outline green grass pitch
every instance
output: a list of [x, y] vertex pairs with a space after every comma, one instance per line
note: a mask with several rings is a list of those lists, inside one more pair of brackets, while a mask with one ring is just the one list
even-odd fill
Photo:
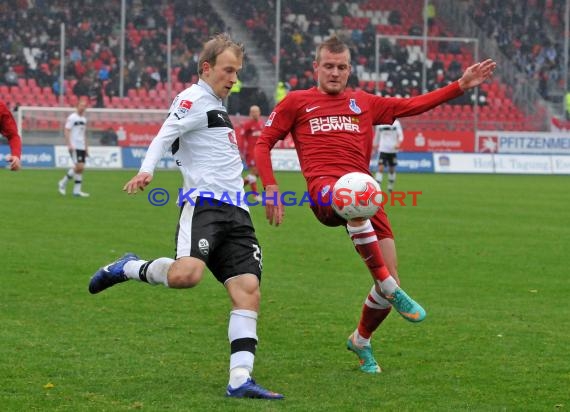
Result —
[[[428, 316], [421, 324], [410, 324], [393, 313], [373, 338], [374, 351], [385, 372], [374, 377], [359, 372], [356, 357], [345, 349], [345, 340], [356, 326], [362, 303], [372, 283], [343, 228], [327, 228], [317, 223], [308, 207], [287, 207], [284, 225], [277, 228], [267, 225], [261, 206], [251, 210], [264, 255], [264, 267], [258, 348], [254, 376], [262, 385], [286, 395], [285, 402], [225, 399], [228, 361], [227, 322], [230, 306], [224, 288], [208, 274], [195, 290], [172, 290], [129, 282], [92, 297], [87, 291], [88, 280], [95, 270], [129, 250], [147, 258], [173, 255], [173, 239], [178, 213], [173, 201], [165, 207], [150, 206], [145, 193], [130, 198], [120, 190], [134, 171], [85, 171], [84, 190], [91, 193], [90, 199], [62, 198], [57, 191], [57, 182], [64, 170], [25, 170], [16, 174], [0, 169], [0, 214], [2, 221], [0, 251], [0, 410], [5, 411], [436, 411], [545, 411], [570, 410], [570, 282], [568, 266], [570, 246], [570, 197], [568, 176], [432, 175], [399, 174], [396, 191], [421, 190], [417, 207], [387, 207], [397, 241], [400, 273], [405, 289], [427, 308]], [[175, 197], [182, 180], [178, 172], [158, 172], [152, 187], [164, 187]], [[282, 190], [304, 191], [304, 183], [299, 173], [279, 174]]]

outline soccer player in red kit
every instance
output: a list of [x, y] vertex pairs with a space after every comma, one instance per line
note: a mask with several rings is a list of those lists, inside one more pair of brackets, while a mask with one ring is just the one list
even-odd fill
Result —
[[270, 224], [280, 225], [284, 217], [278, 186], [272, 170], [270, 150], [277, 142], [291, 132], [313, 204], [311, 208], [319, 221], [328, 226], [346, 226], [349, 235], [375, 281], [365, 300], [358, 326], [347, 341], [347, 348], [358, 355], [362, 372], [377, 373], [381, 370], [373, 355], [370, 342], [371, 336], [394, 307], [407, 321], [416, 322], [423, 320], [426, 314], [424, 309], [399, 287], [395, 242], [387, 216], [382, 208], [370, 219], [345, 220], [336, 214], [330, 205], [331, 191], [336, 181], [346, 173], [359, 172], [370, 174], [369, 165], [375, 124], [392, 124], [396, 118], [418, 115], [460, 95], [466, 90], [477, 86], [490, 77], [496, 67], [495, 61], [487, 60], [469, 67], [459, 80], [435, 91], [411, 98], [396, 98], [376, 96], [362, 91], [345, 91], [351, 69], [349, 47], [335, 36], [318, 45], [313, 67], [317, 77], [317, 86], [310, 89], [291, 92], [274, 108], [256, 145], [256, 162], [266, 193], [266, 216]]
[[8, 139], [11, 154], [6, 157], [7, 162], [10, 164], [10, 169], [13, 171], [17, 171], [22, 167], [20, 162], [22, 150], [22, 140], [19, 134], [15, 120], [10, 110], [4, 103], [0, 101], [0, 134]]
[[240, 134], [241, 136], [241, 145], [240, 150], [245, 159], [248, 171], [248, 173], [244, 179], [244, 185], [249, 185], [252, 191], [258, 193], [257, 181], [258, 173], [255, 163], [254, 152], [256, 142], [259, 137], [264, 126], [264, 124], [260, 118], [261, 112], [260, 107], [256, 105], [251, 105], [249, 113], [249, 119], [242, 125]]

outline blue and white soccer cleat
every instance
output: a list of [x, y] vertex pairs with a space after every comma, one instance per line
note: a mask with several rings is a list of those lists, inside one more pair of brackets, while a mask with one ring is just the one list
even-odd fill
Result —
[[376, 374], [377, 373], [381, 373], [381, 369], [374, 357], [372, 353], [372, 349], [370, 345], [366, 346], [358, 346], [353, 340], [353, 334], [348, 338], [347, 345], [347, 350], [354, 352], [358, 356], [360, 364], [360, 370], [366, 373]]
[[112, 263], [99, 269], [92, 277], [89, 284], [89, 292], [92, 294], [96, 294], [118, 283], [124, 282], [128, 280], [123, 270], [124, 266], [128, 261], [139, 260], [138, 256], [132, 253], [128, 253]]
[[416, 302], [412, 298], [406, 294], [406, 292], [400, 288], [397, 288], [395, 292], [391, 295], [385, 294], [386, 298], [392, 305], [400, 314], [403, 318], [411, 322], [419, 322], [425, 319], [426, 315], [426, 311]]
[[251, 398], [262, 399], [277, 400], [284, 399], [284, 395], [270, 391], [266, 389], [255, 383], [255, 382], [252, 378], [248, 378], [246, 382], [237, 388], [233, 389], [228, 385], [226, 393], [226, 396], [230, 397], [239, 398]]

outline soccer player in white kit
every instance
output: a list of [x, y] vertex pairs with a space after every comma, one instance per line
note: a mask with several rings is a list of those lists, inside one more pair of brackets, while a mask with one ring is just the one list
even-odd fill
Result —
[[81, 190], [86, 157], [88, 156], [88, 148], [86, 135], [87, 125], [87, 120], [85, 113], [87, 106], [87, 101], [84, 99], [79, 99], [75, 112], [69, 115], [66, 121], [64, 132], [66, 144], [73, 161], [74, 165], [58, 183], [58, 189], [61, 195], [65, 195], [67, 183], [74, 179], [73, 196], [78, 197], [89, 197], [89, 194]]
[[384, 168], [388, 167], [388, 192], [392, 192], [393, 190], [396, 178], [397, 154], [404, 137], [402, 127], [398, 119], [396, 119], [393, 124], [384, 124], [376, 126], [375, 145], [379, 146], [379, 151], [378, 170], [375, 175], [375, 179], [382, 185]]
[[94, 294], [118, 283], [133, 279], [154, 285], [161, 284], [170, 288], [192, 288], [200, 282], [206, 266], [226, 288], [232, 303], [228, 331], [231, 350], [227, 396], [242, 398], [282, 399], [283, 395], [268, 390], [255, 383], [251, 376], [258, 339], [256, 329], [260, 298], [260, 283], [262, 267], [262, 256], [247, 206], [240, 197], [243, 189], [242, 171], [243, 167], [233, 126], [222, 102], [235, 82], [243, 61], [243, 46], [232, 41], [228, 34], [219, 34], [206, 42], [199, 58], [199, 82], [177, 95], [171, 106], [168, 117], [151, 143], [138, 174], [125, 184], [124, 190], [131, 194], [143, 189], [152, 181], [154, 169], [166, 150], [170, 148], [184, 178], [184, 193], [178, 197], [182, 202], [176, 236], [176, 260], [164, 257], [146, 261], [131, 253], [100, 269], [90, 278], [89, 291]]

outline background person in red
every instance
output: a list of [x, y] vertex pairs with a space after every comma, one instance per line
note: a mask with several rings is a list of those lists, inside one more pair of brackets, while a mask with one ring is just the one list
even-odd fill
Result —
[[257, 140], [261, 134], [264, 124], [260, 118], [261, 112], [260, 107], [256, 105], [251, 105], [249, 113], [249, 119], [242, 124], [241, 131], [241, 137], [240, 142], [241, 146], [240, 150], [245, 160], [248, 172], [244, 179], [244, 186], [250, 185], [252, 191], [258, 193], [257, 181], [258, 171], [255, 162], [254, 151]]
[[345, 90], [351, 72], [350, 51], [347, 45], [336, 37], [332, 37], [317, 47], [313, 68], [317, 76], [317, 86], [307, 90], [292, 91], [277, 105], [269, 117], [256, 146], [256, 162], [266, 193], [266, 215], [270, 224], [281, 225], [284, 217], [278, 186], [272, 170], [270, 149], [290, 132], [294, 140], [302, 171], [314, 203], [311, 207], [318, 220], [328, 226], [345, 226], [355, 247], [371, 273], [374, 283], [366, 298], [358, 326], [347, 341], [347, 348], [357, 354], [363, 372], [376, 373], [381, 371], [373, 355], [370, 343], [371, 335], [389, 314], [392, 306], [408, 321], [419, 322], [425, 318], [425, 310], [399, 287], [395, 242], [387, 216], [382, 208], [369, 220], [344, 220], [334, 212], [329, 202], [332, 188], [340, 177], [353, 171], [370, 174], [369, 163], [373, 140], [373, 126], [379, 124], [392, 124], [395, 119], [420, 114], [460, 95], [491, 77], [497, 65], [490, 59], [469, 67], [460, 79], [440, 89], [413, 98], [387, 98], [360, 91]]
[[21, 166], [22, 140], [19, 134], [15, 120], [9, 108], [4, 103], [0, 101], [0, 134], [8, 139], [8, 141], [10, 148], [11, 154], [6, 157], [6, 159], [10, 166], [10, 170], [15, 171], [19, 170]]

